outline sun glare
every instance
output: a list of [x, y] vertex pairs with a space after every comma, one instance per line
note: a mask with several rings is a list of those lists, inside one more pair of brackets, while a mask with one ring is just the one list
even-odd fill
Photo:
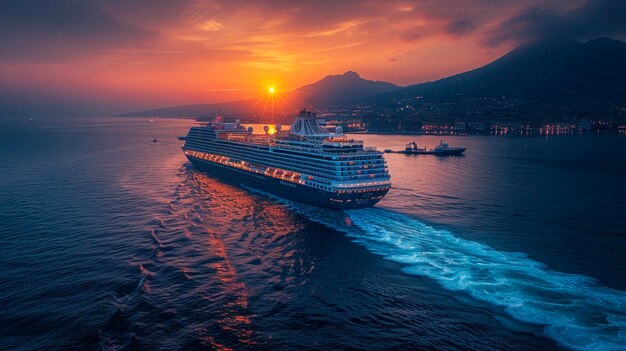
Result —
[[292, 110], [291, 103], [286, 100], [291, 99], [288, 95], [288, 90], [282, 85], [281, 81], [274, 79], [269, 79], [259, 82], [258, 89], [259, 94], [255, 103], [250, 108], [248, 112], [255, 110], [272, 119], [272, 122], [275, 117], [275, 113], [277, 112], [284, 116], [287, 112], [286, 111]]

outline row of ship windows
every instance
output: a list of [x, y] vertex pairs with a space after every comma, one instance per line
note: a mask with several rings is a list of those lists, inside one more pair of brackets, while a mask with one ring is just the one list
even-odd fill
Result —
[[[286, 166], [300, 172], [304, 169], [309, 173], [320, 176], [329, 176], [334, 179], [338, 177], [346, 177], [351, 175], [366, 174], [387, 174], [386, 169], [382, 167], [365, 171], [364, 169], [377, 166], [377, 164], [373, 164], [368, 166], [356, 165], [352, 167], [342, 167], [339, 175], [336, 174], [337, 168], [333, 167], [321, 166], [317, 164], [309, 165], [302, 163], [294, 164], [288, 161], [292, 160], [283, 160], [280, 156], [278, 158], [268, 154], [264, 154], [262, 158], [256, 157], [252, 155], [248, 155], [250, 159], [260, 163], [264, 163], [271, 159], [282, 166]], [[240, 152], [232, 150], [233, 154], [229, 157], [235, 157], [235, 153], [240, 157]], [[328, 170], [332, 172], [317, 172], [324, 169]], [[230, 150], [223, 150], [228, 155]], [[348, 178], [351, 179], [359, 179], [359, 177], [354, 178]]]
[[[387, 163], [382, 158], [374, 160], [370, 159], [366, 161], [355, 161], [333, 162], [333, 166], [323, 165], [319, 164], [318, 160], [312, 160], [305, 158], [299, 158], [304, 162], [314, 164], [316, 169], [322, 168], [335, 171], [337, 165], [344, 166], [349, 166], [347, 167], [342, 167], [341, 170], [348, 170], [349, 168], [358, 169], [362, 167], [358, 166], [366, 166], [362, 168], [367, 168], [369, 166], [374, 167], [379, 166], [383, 166]], [[216, 147], [225, 151], [231, 151], [238, 154], [241, 154], [240, 150], [228, 150], [232, 148], [227, 145], [207, 145], [209, 150], [212, 147]], [[265, 158], [283, 159], [280, 154], [264, 153], [261, 155]], [[206, 145], [194, 143], [188, 143], [188, 147], [199, 148]], [[257, 150], [249, 150], [256, 154]], [[350, 166], [356, 166], [354, 167], [348, 167]]]
[[354, 180], [362, 180], [380, 178], [384, 178], [388, 177], [388, 172], [371, 173], [359, 174], [359, 173], [351, 175], [333, 176], [330, 177], [326, 174], [321, 174], [310, 170], [294, 169], [291, 168], [279, 163], [273, 165], [287, 170], [296, 172], [305, 173], [312, 177], [315, 176], [314, 179], [319, 182], [328, 183], [328, 184], [333, 180], [337, 181]]
[[294, 151], [290, 149], [283, 149], [275, 147], [273, 150], [275, 152], [280, 152], [298, 155], [307, 155], [311, 157], [336, 161], [341, 160], [364, 160], [376, 158], [382, 158], [382, 155], [380, 153], [360, 150], [356, 150], [350, 153], [342, 154], [335, 153], [324, 150], [321, 153], [320, 150], [308, 150]]
[[[282, 147], [288, 150], [295, 150], [302, 151], [308, 154], [312, 154], [316, 156], [320, 154], [319, 150], [316, 146], [316, 144], [310, 143], [302, 143], [302, 145], [310, 145], [307, 147], [297, 147], [293, 146], [293, 143], [281, 143], [275, 143], [279, 148]], [[258, 148], [262, 147], [267, 148], [265, 145], [236, 143], [238, 148], [245, 147], [253, 147]], [[210, 138], [211, 141], [218, 141], [216, 142], [224, 141], [228, 142], [228, 139], [221, 139], [212, 137], [214, 138]], [[194, 133], [190, 132], [188, 140], [193, 139]], [[198, 137], [199, 140], [206, 139], [205, 135], [199, 136]], [[359, 148], [352, 150], [355, 151], [359, 151], [363, 150], [361, 145]], [[215, 133], [207, 135], [215, 136]], [[377, 154], [373, 154], [373, 156], [378, 156]], [[346, 155], [347, 157], [352, 156], [350, 155]]]
[[380, 199], [384, 196], [380, 195], [382, 196], [374, 196], [369, 198], [363, 199], [344, 199], [346, 200], [341, 199], [337, 199], [331, 198], [330, 201], [338, 203], [349, 203], [353, 201], [358, 202], [372, 201], [373, 200]]
[[[315, 179], [319, 182], [322, 182], [330, 184], [331, 182], [328, 180], [322, 180], [329, 177], [325, 174], [323, 174], [316, 172], [307, 170], [305, 173], [311, 174], [317, 176], [315, 177], [319, 177]], [[283, 167], [284, 169], [293, 171], [298, 172], [302, 172], [302, 170], [301, 170], [296, 167], [284, 167], [283, 162], [276, 162], [272, 165], [274, 166]], [[258, 162], [256, 157], [251, 157], [244, 161], [252, 163], [264, 164], [266, 162]], [[223, 155], [224, 153], [226, 157], [232, 157], [226, 152], [227, 153], [222, 152]], [[299, 164], [300, 168], [305, 168], [309, 169], [309, 167], [301, 167], [303, 166]], [[239, 156], [241, 155], [236, 155]], [[236, 157], [239, 158], [241, 157]]]
[[302, 183], [300, 174], [296, 172], [292, 172], [270, 167], [263, 167], [263, 169], [256, 169], [250, 165], [243, 162], [232, 162], [227, 156], [215, 155], [197, 151], [185, 150], [185, 154], [214, 163], [220, 167], [226, 167], [233, 168], [236, 170], [242, 169], [252, 173], [252, 175], [256, 177], [260, 174], [271, 177], [295, 183]]
[[311, 182], [305, 182], [305, 184], [309, 186], [314, 187], [328, 191], [332, 191], [332, 188], [328, 186], [318, 184]]
[[[327, 144], [320, 143], [302, 142], [296, 142], [292, 141], [288, 142], [277, 141], [275, 145], [284, 146], [290, 149], [308, 151], [312, 149], [316, 150], [319, 145], [322, 144], [324, 151], [331, 152], [335, 152], [358, 151], [363, 150], [362, 144], [338, 145]], [[200, 128], [198, 129], [192, 129], [189, 134], [189, 136], [194, 136], [194, 134], [199, 134], [198, 136], [204, 137], [208, 135], [211, 136], [216, 136], [216, 134], [213, 130], [204, 128]]]
[[[328, 191], [333, 191], [340, 194], [362, 193], [366, 192], [386, 190], [389, 187], [373, 188], [368, 189], [348, 190], [337, 190], [332, 187], [321, 184], [317, 184], [321, 180], [309, 181], [313, 178], [309, 176], [308, 180], [305, 181], [305, 184], [309, 186], [314, 187]], [[201, 152], [191, 151], [185, 151], [185, 153], [199, 158], [214, 162], [221, 167], [226, 167], [222, 164], [228, 161], [228, 157], [209, 154]], [[266, 170], [265, 174], [267, 175], [291, 181], [294, 181], [292, 176], [291, 179], [286, 175], [282, 177], [276, 175], [276, 171], [281, 171], [278, 169], [273, 168], [275, 171], [268, 174]], [[248, 170], [250, 170], [248, 166], [242, 164], [236, 167], [241, 168]], [[322, 181], [322, 183], [330, 184], [330, 182]], [[362, 185], [367, 186], [367, 182]], [[280, 172], [284, 172], [284, 170]]]
[[[310, 173], [321, 176], [328, 175], [332, 176], [334, 173], [334, 168], [324, 166], [309, 164], [309, 162], [296, 163], [292, 163], [282, 159], [268, 154], [258, 155], [250, 154], [252, 155], [246, 155], [246, 161], [262, 164], [266, 164], [269, 163], [282, 166], [286, 166], [296, 171], [306, 170], [306, 173]], [[222, 148], [215, 148], [215, 150], [206, 150], [208, 151], [221, 153], [233, 158], [241, 158], [241, 152], [234, 150], [230, 150]], [[328, 170], [332, 172], [320, 172], [318, 171]]]
[[[383, 163], [384, 159], [381, 154], [374, 153], [369, 155], [351, 156], [343, 157], [336, 161], [334, 158], [321, 156], [318, 152], [307, 152], [305, 153], [291, 152], [284, 150], [277, 150], [275, 147], [274, 151], [277, 153], [287, 153], [295, 157], [303, 159], [309, 159], [314, 158], [319, 162], [323, 162], [333, 164], [335, 164], [339, 161], [343, 163], [351, 162], [355, 162], [354, 160], [359, 160], [356, 162], [376, 161]], [[194, 140], [194, 137], [187, 140], [187, 145], [199, 144], [209, 146], [216, 146], [218, 145], [231, 146], [239, 150], [243, 148], [255, 150], [262, 150], [268, 153], [269, 148], [266, 146], [237, 143], [231, 143], [227, 141], [217, 139], [207, 140]]]
[[362, 193], [372, 192], [388, 190], [390, 188], [388, 187], [384, 187], [380, 188], [361, 189], [357, 190], [339, 190], [335, 191], [336, 193], [343, 194]]
[[390, 187], [372, 188], [365, 189], [349, 190], [337, 190], [332, 187], [328, 186], [321, 185], [309, 182], [305, 182], [306, 185], [333, 192], [339, 194], [346, 194], [365, 193], [381, 191], [388, 190], [389, 188]]
[[[213, 147], [217, 146], [222, 147], [231, 147], [239, 151], [243, 148], [248, 150], [255, 151], [261, 151], [265, 154], [270, 155], [274, 154], [269, 152], [269, 147], [265, 146], [235, 143], [231, 143], [217, 140], [217, 142], [214, 140], [210, 141], [202, 140], [188, 140], [187, 145], [205, 145], [208, 147]], [[326, 158], [316, 153], [312, 154], [289, 152], [284, 152], [282, 149], [280, 152], [276, 152], [275, 154], [288, 153], [294, 157], [302, 159], [307, 160], [315, 159], [315, 161], [320, 162], [331, 164], [337, 163], [330, 158]]]
[[[327, 160], [332, 162], [338, 160], [341, 155], [338, 155], [315, 148], [310, 148], [306, 149], [300, 148], [295, 148], [276, 145], [272, 150], [273, 152], [278, 153], [283, 153], [293, 155], [301, 155], [305, 156], [309, 158], [314, 158], [323, 160]], [[370, 156], [378, 156], [380, 155], [373, 154]], [[352, 154], [349, 155], [352, 156]]]
[[353, 152], [360, 151], [362, 150], [362, 146], [361, 148], [351, 147], [338, 147], [334, 148], [328, 147], [324, 147], [323, 150], [324, 152], [335, 153]]

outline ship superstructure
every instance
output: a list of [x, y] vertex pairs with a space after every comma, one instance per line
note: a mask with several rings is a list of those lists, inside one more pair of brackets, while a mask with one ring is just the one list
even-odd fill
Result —
[[253, 134], [252, 128], [246, 128], [238, 122], [232, 123], [223, 123], [218, 120], [205, 126], [191, 128], [182, 149], [187, 157], [198, 169], [236, 183], [292, 200], [319, 206], [337, 209], [347, 209], [369, 207], [375, 204], [389, 191], [391, 184], [387, 165], [382, 153], [372, 148], [365, 148], [362, 141], [347, 137], [338, 126], [333, 134], [322, 125], [322, 120], [317, 118], [316, 113], [302, 110], [288, 131], [283, 131], [280, 125], [276, 126], [275, 130], [265, 127], [265, 134]]

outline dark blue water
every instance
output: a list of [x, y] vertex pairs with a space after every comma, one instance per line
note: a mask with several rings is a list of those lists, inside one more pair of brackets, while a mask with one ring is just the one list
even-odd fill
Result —
[[[584, 136], [524, 139], [487, 137], [449, 138], [450, 143], [469, 146], [466, 157], [446, 158], [387, 155], [394, 189], [376, 208], [343, 213], [317, 209], [261, 196], [196, 172], [182, 156], [176, 136], [185, 134], [191, 121], [107, 118], [97, 120], [0, 122], [0, 349], [33, 350], [68, 349], [208, 349], [365, 349], [500, 350], [579, 349], [620, 350], [626, 342], [626, 137]], [[435, 137], [368, 136], [365, 142], [383, 148], [400, 148], [410, 139], [422, 146], [431, 146], [439, 141]]]

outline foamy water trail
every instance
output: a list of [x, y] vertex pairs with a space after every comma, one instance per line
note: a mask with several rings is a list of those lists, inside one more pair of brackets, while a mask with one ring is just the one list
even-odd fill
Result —
[[487, 245], [457, 237], [447, 230], [436, 229], [405, 215], [376, 208], [348, 211], [341, 217], [308, 209], [300, 212], [311, 219], [344, 232], [369, 250], [389, 260], [404, 264], [403, 271], [408, 274], [428, 277], [435, 280], [446, 289], [465, 292], [474, 298], [504, 308], [507, 313], [517, 320], [544, 326], [544, 335], [569, 348], [583, 350], [626, 350], [626, 292], [605, 287], [589, 277], [555, 271], [521, 253], [497, 251]]

